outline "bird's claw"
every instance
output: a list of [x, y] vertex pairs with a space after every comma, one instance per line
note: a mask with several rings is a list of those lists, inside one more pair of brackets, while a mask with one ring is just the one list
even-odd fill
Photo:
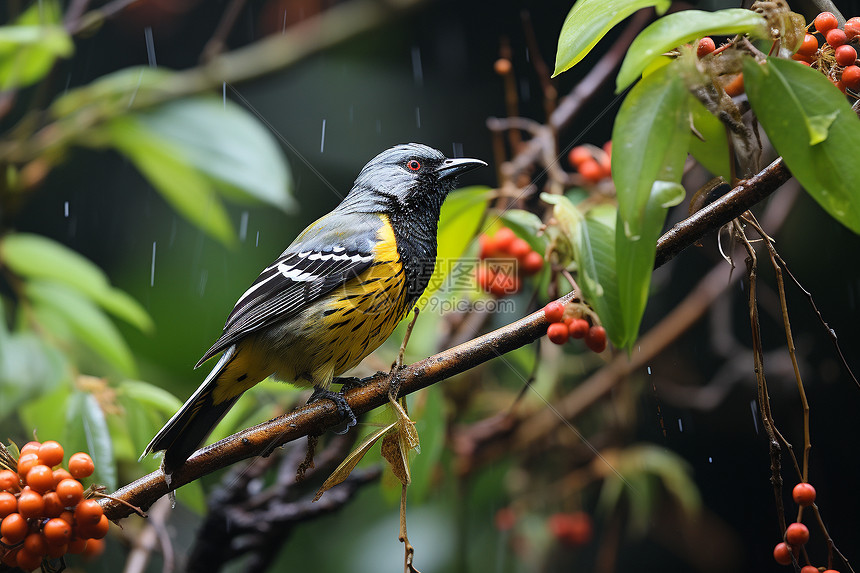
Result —
[[341, 392], [335, 392], [317, 387], [316, 386], [307, 403], [310, 404], [322, 399], [327, 399], [332, 401], [336, 406], [339, 413], [343, 420], [343, 424], [339, 424], [336, 428], [332, 429], [333, 432], [340, 435], [347, 433], [349, 429], [357, 424], [357, 420], [355, 415]]

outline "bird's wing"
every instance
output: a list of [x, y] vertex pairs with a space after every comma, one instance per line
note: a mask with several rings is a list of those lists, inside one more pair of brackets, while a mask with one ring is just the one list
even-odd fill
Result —
[[328, 222], [329, 214], [306, 229], [280, 257], [265, 269], [237, 302], [226, 322], [222, 335], [198, 362], [198, 366], [246, 335], [293, 316], [323, 296], [361, 273], [372, 265], [377, 232], [382, 222], [378, 216], [344, 217], [335, 226]]

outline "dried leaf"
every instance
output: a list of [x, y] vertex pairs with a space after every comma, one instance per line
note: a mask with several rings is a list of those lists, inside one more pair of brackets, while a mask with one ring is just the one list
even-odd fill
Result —
[[361, 444], [349, 454], [339, 466], [334, 471], [319, 489], [313, 500], [316, 501], [328, 490], [344, 481], [378, 439], [396, 427], [397, 422], [390, 424], [367, 436]]

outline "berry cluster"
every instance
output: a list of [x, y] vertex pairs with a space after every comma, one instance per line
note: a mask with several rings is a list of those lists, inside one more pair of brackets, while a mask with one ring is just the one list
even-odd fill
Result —
[[791, 58], [795, 60], [823, 71], [832, 82], [843, 92], [849, 89], [855, 92], [860, 92], [860, 68], [857, 64], [857, 49], [850, 44], [860, 42], [860, 17], [850, 18], [840, 30], [836, 16], [829, 12], [821, 12], [813, 21], [814, 30], [824, 38], [824, 44], [819, 47], [819, 41], [814, 33], [807, 33], [801, 46]]
[[67, 470], [61, 467], [64, 457], [63, 447], [56, 441], [30, 442], [23, 446], [15, 466], [0, 470], [0, 562], [5, 565], [31, 571], [42, 567], [43, 558], [57, 559], [68, 553], [81, 553], [91, 557], [99, 554], [103, 549], [103, 537], [107, 534], [109, 522], [97, 500], [85, 498], [85, 492], [80, 480], [91, 475], [94, 470], [93, 459], [81, 451], [70, 456]]
[[[809, 541], [810, 533], [807, 527], [798, 521], [787, 526], [784, 536], [784, 540], [774, 547], [773, 554], [775, 561], [782, 565], [790, 565], [792, 561], [792, 553], [796, 559], [800, 548]], [[807, 507], [814, 503], [816, 495], [815, 489], [811, 484], [803, 482], [796, 485], [792, 492], [793, 499], [800, 507]], [[801, 573], [819, 573], [819, 569], [812, 565], [802, 566]], [[823, 573], [838, 573], [838, 570], [828, 569]]]
[[591, 517], [586, 513], [581, 511], [570, 513], [557, 513], [550, 516], [548, 520], [548, 524], [550, 531], [555, 539], [567, 545], [574, 546], [580, 546], [585, 545], [590, 542], [593, 536], [593, 526]]
[[605, 143], [602, 149], [591, 145], [581, 145], [573, 147], [569, 153], [568, 158], [571, 163], [587, 182], [592, 183], [597, 183], [603, 179], [611, 176], [611, 140]]
[[559, 301], [552, 301], [544, 307], [545, 316], [550, 323], [547, 332], [548, 338], [555, 344], [562, 345], [570, 339], [583, 339], [587, 347], [595, 353], [603, 352], [607, 345], [607, 338], [605, 328], [594, 323], [593, 313], [583, 303], [571, 303], [570, 309]]
[[522, 283], [521, 277], [537, 274], [543, 267], [544, 259], [540, 254], [532, 249], [528, 242], [518, 236], [509, 228], [503, 227], [492, 236], [484, 234], [480, 236], [480, 252], [479, 256], [482, 262], [476, 270], [476, 279], [480, 288], [496, 297], [500, 297], [517, 293], [521, 289]]

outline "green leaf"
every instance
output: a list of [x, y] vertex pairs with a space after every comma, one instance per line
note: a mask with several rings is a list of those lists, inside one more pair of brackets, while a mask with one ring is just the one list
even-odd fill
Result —
[[432, 295], [443, 285], [450, 274], [457, 274], [459, 262], [478, 230], [492, 192], [487, 186], [473, 186], [451, 192], [442, 207], [437, 232], [438, 241], [436, 265], [427, 287], [417, 306], [423, 308]]
[[[66, 423], [65, 416], [60, 414], [54, 415], [45, 415], [46, 412], [57, 413], [64, 413], [67, 408], [67, 401], [71, 393], [71, 383], [69, 379], [64, 383], [59, 384], [52, 390], [41, 394], [35, 399], [29, 400], [21, 405], [18, 409], [20, 419], [23, 426], [29, 432], [35, 430], [40, 441], [55, 440], [62, 443], [66, 435]], [[72, 453], [67, 451], [66, 458]]]
[[209, 180], [190, 165], [181, 147], [149, 131], [139, 118], [134, 116], [125, 116], [113, 120], [106, 126], [104, 132], [111, 144], [130, 159], [141, 172], [176, 210], [194, 224], [215, 238], [228, 245], [233, 245], [236, 239], [226, 211]]
[[165, 420], [160, 420], [163, 422], [181, 408], [182, 402], [167, 390], [146, 382], [134, 380], [125, 380], [118, 385], [117, 392], [121, 395], [127, 396], [142, 406], [149, 411], [157, 412], [166, 417]]
[[643, 8], [656, 7], [658, 14], [664, 13], [671, 3], [667, 0], [578, 0], [568, 14], [564, 22], [560, 33], [553, 77], [569, 69], [585, 57], [596, 44], [610, 29], [635, 12]]
[[[440, 387], [430, 387], [421, 391], [425, 400], [421, 411], [416, 418], [416, 429], [421, 437], [421, 453], [412, 459], [411, 470], [412, 482], [409, 489], [410, 498], [418, 503], [423, 501], [431, 490], [437, 475], [435, 470], [445, 449], [446, 427], [446, 413], [444, 393]], [[410, 413], [415, 409], [410, 403]]]
[[170, 89], [170, 83], [177, 74], [162, 68], [153, 68], [146, 66], [139, 66], [122, 69], [100, 77], [90, 83], [70, 90], [57, 98], [49, 108], [50, 115], [55, 118], [63, 118], [88, 107], [96, 107], [103, 113], [112, 108], [116, 111], [112, 115], [119, 115], [121, 111], [126, 112], [132, 103], [146, 98], [146, 94]]
[[616, 268], [615, 229], [615, 209], [605, 205], [603, 208], [590, 210], [585, 220], [585, 224], [580, 226], [580, 231], [575, 250], [577, 263], [579, 269], [580, 285], [584, 292], [585, 298], [598, 314], [610, 340], [616, 347], [623, 347], [625, 328], [619, 302], [619, 288]]
[[287, 163], [273, 135], [247, 111], [231, 101], [208, 97], [199, 97], [175, 101], [137, 115], [140, 127], [154, 137], [162, 140], [179, 149], [185, 161], [212, 181], [222, 193], [236, 200], [262, 202], [287, 211], [295, 209], [295, 202], [291, 194], [291, 179]]
[[61, 353], [48, 345], [40, 338], [32, 333], [26, 332], [11, 334], [4, 332], [0, 335], [0, 419], [6, 419], [22, 404], [39, 396], [53, 391], [67, 373], [65, 360]]
[[532, 248], [534, 250], [543, 256], [546, 250], [546, 238], [544, 235], [538, 236], [538, 232], [544, 227], [543, 223], [537, 215], [529, 211], [518, 209], [510, 209], [503, 212], [500, 216], [507, 227], [514, 231], [516, 235], [527, 241]]
[[696, 130], [704, 139], [703, 141], [694, 135], [690, 138], [690, 152], [693, 157], [714, 175], [720, 175], [727, 181], [731, 181], [731, 169], [729, 151], [725, 126], [718, 118], [711, 114], [697, 98], [689, 98], [693, 124]]
[[44, 317], [51, 326], [54, 320], [60, 320], [76, 338], [85, 344], [122, 372], [128, 375], [134, 374], [135, 366], [131, 352], [114, 324], [88, 299], [71, 289], [61, 284], [40, 280], [31, 280], [24, 287], [25, 296], [32, 302], [37, 318], [41, 321]]
[[91, 394], [79, 391], [75, 391], [69, 398], [67, 405], [66, 416], [67, 434], [63, 443], [70, 454], [79, 451], [84, 451], [92, 457], [95, 465], [95, 472], [91, 478], [92, 482], [105, 485], [110, 492], [117, 488], [117, 477], [111, 439], [104, 414], [95, 397]]
[[123, 291], [110, 286], [107, 277], [101, 269], [83, 256], [59, 243], [41, 235], [22, 233], [16, 233], [5, 236], [0, 242], [0, 261], [21, 277], [33, 279], [45, 279], [62, 283], [75, 289], [101, 306], [113, 315], [123, 319], [143, 331], [150, 332], [154, 329], [152, 320], [140, 304]]
[[860, 121], [840, 91], [818, 71], [791, 60], [770, 58], [762, 65], [747, 57], [743, 64], [744, 81], [748, 97], [758, 119], [776, 150], [784, 159], [787, 166], [800, 183], [831, 216], [856, 233], [860, 233], [860, 163], [857, 158], [860, 147]]
[[727, 9], [714, 12], [708, 12], [696, 10], [685, 10], [662, 17], [643, 30], [635, 39], [628, 50], [616, 80], [616, 93], [619, 93], [635, 81], [650, 62], [664, 53], [685, 43], [710, 35], [723, 35], [746, 34], [759, 38], [769, 38], [769, 30], [765, 18], [754, 11], [742, 9]]
[[56, 59], [70, 57], [74, 50], [74, 45], [69, 35], [60, 23], [61, 13], [57, 1], [36, 2], [18, 18], [15, 25], [0, 27], [0, 90], [14, 89], [31, 85], [42, 79], [51, 69]]

